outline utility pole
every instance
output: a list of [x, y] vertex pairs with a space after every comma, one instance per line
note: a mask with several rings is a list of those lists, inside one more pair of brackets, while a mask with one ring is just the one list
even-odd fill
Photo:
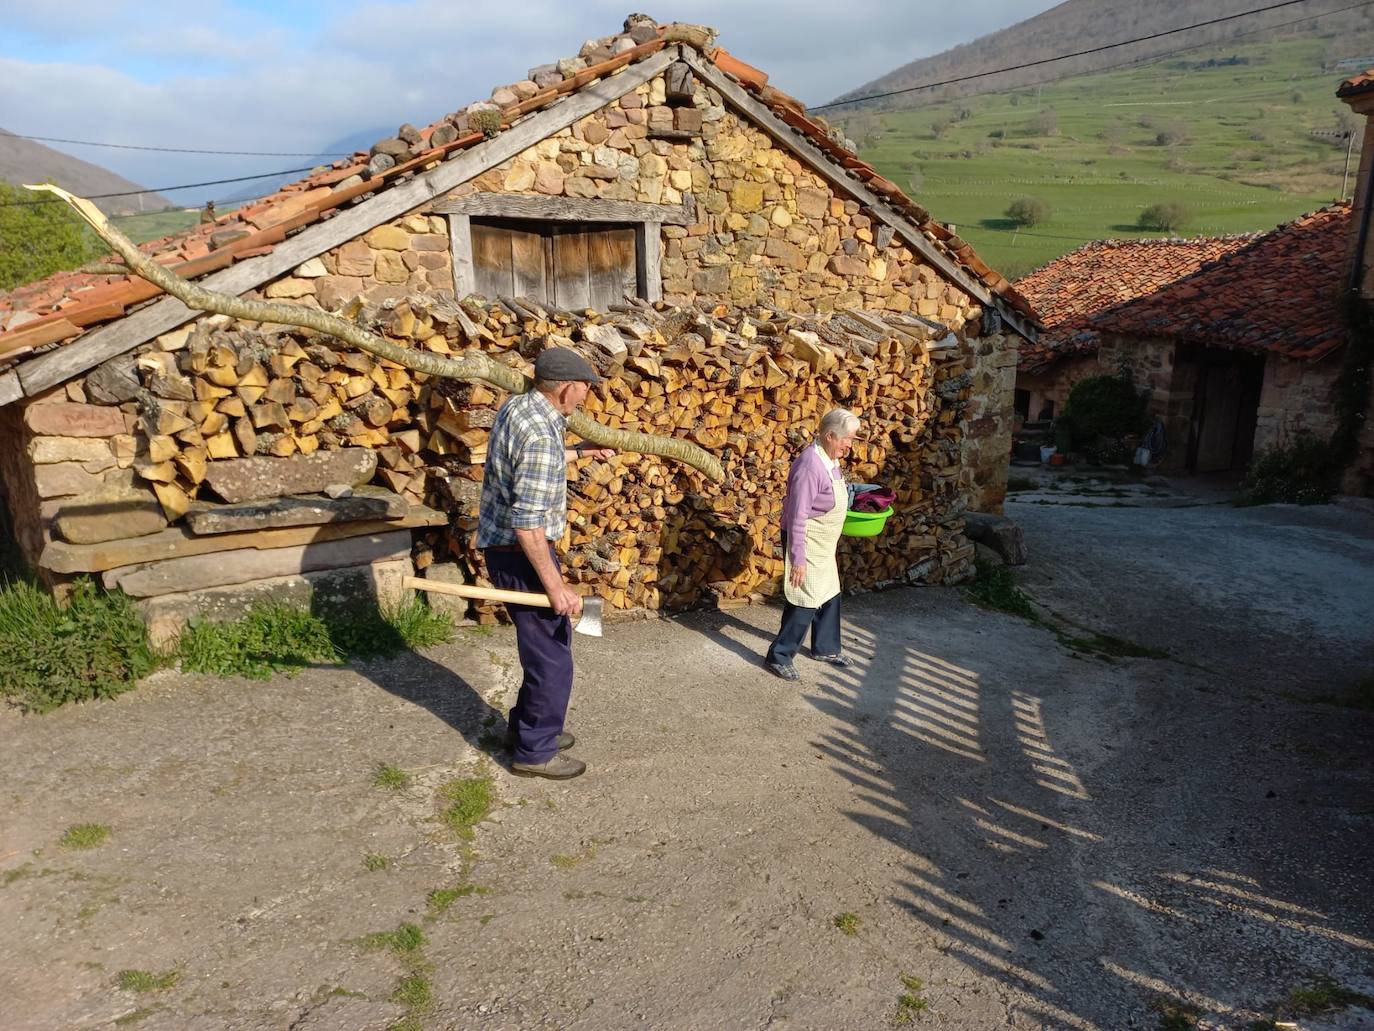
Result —
[[1348, 187], [1349, 172], [1355, 137], [1353, 130], [1312, 130], [1309, 135], [1321, 138], [1345, 141], [1347, 145], [1344, 165], [1342, 186], [1339, 200], [1344, 201]]

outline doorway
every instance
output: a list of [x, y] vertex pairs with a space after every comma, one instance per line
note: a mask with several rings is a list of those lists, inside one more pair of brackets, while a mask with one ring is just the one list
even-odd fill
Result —
[[1196, 473], [1220, 472], [1245, 468], [1252, 456], [1259, 401], [1263, 382], [1264, 357], [1235, 351], [1207, 348], [1195, 351], [1191, 357], [1197, 371], [1187, 465], [1189, 470]]

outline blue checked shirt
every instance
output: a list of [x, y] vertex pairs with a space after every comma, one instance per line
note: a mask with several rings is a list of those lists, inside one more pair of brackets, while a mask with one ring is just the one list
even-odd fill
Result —
[[481, 494], [477, 548], [516, 544], [516, 530], [542, 527], [548, 541], [561, 540], [567, 525], [567, 471], [564, 437], [566, 419], [540, 392], [532, 389], [507, 401], [499, 411], [490, 433]]

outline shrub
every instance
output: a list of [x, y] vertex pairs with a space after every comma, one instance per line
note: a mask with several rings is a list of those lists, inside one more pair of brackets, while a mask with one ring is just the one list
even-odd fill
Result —
[[1128, 440], [1132, 448], [1147, 424], [1147, 398], [1138, 392], [1130, 380], [1121, 376], [1101, 375], [1079, 381], [1070, 391], [1060, 423], [1067, 425], [1074, 447], [1093, 447], [1100, 450], [1104, 442]]
[[1272, 503], [1318, 504], [1328, 502], [1335, 494], [1340, 470], [1333, 461], [1328, 443], [1308, 433], [1299, 433], [1288, 443], [1264, 451], [1252, 459], [1238, 492], [1238, 503], [1250, 505]]
[[1012, 202], [1005, 212], [1008, 218], [1022, 226], [1034, 226], [1048, 221], [1051, 215], [1051, 209], [1048, 203], [1040, 198], [1028, 197], [1022, 197]]
[[0, 587], [0, 663], [5, 671], [0, 692], [29, 712], [46, 712], [68, 702], [110, 697], [126, 691], [160, 664], [150, 646], [143, 622], [130, 599], [121, 593], [100, 593], [89, 579], [77, 581], [69, 604], [64, 609], [46, 590], [27, 580], [11, 581]]
[[1183, 227], [1189, 219], [1190, 213], [1186, 205], [1179, 202], [1165, 202], [1152, 205], [1142, 210], [1138, 218], [1138, 225], [1144, 229], [1160, 231], [1175, 231]]
[[1165, 130], [1156, 133], [1155, 144], [1162, 147], [1172, 147], [1186, 142], [1188, 138], [1186, 131], [1179, 128], [1173, 128]]
[[1030, 128], [1033, 134], [1043, 136], [1050, 136], [1055, 135], [1059, 132], [1058, 114], [1052, 109], [1047, 108], [1035, 116], [1030, 123]]

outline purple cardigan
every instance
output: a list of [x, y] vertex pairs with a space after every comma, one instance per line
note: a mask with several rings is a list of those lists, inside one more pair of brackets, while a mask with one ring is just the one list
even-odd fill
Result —
[[789, 473], [781, 523], [792, 565], [796, 567], [805, 564], [805, 523], [807, 519], [827, 514], [835, 505], [834, 483], [843, 484], [843, 475], [837, 467], [832, 475], [814, 445], [810, 445], [794, 460]]

